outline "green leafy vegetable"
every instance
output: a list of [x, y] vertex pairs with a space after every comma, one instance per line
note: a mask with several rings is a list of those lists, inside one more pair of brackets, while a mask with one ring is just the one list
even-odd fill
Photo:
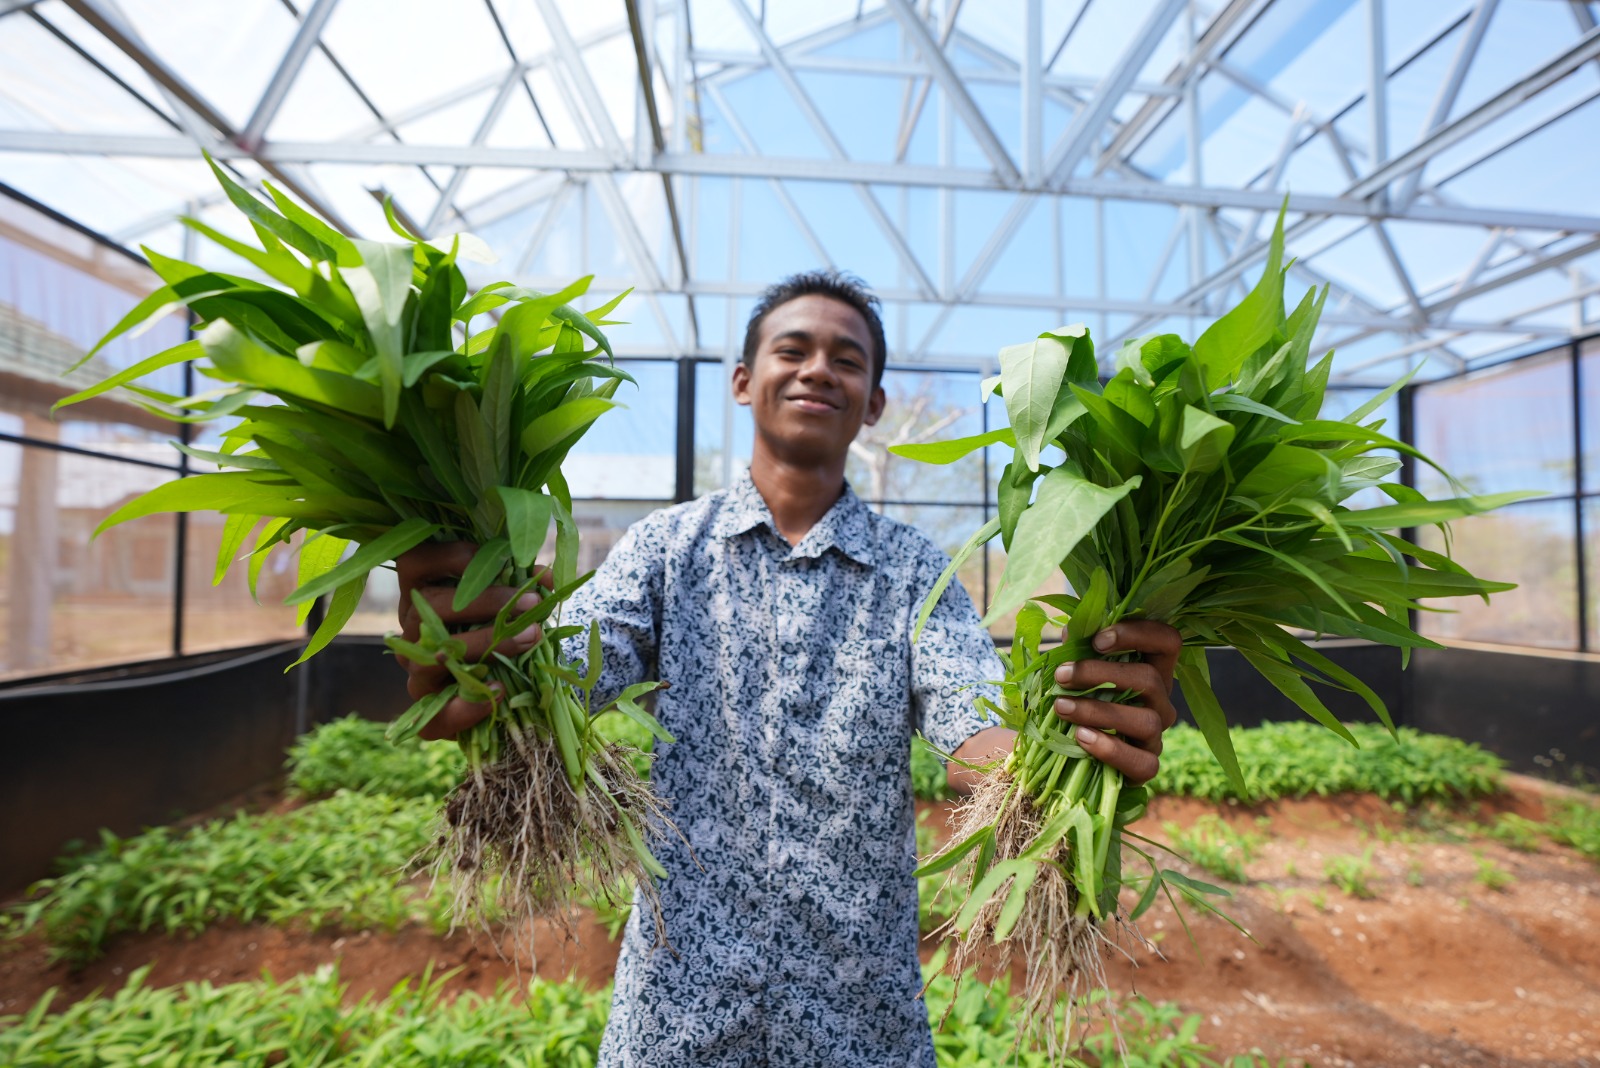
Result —
[[[578, 536], [560, 466], [577, 438], [616, 404], [611, 395], [629, 376], [609, 362], [611, 347], [600, 328], [616, 301], [588, 314], [571, 307], [589, 287], [586, 278], [553, 295], [495, 282], [471, 297], [455, 254], [482, 243], [466, 234], [438, 244], [409, 237], [390, 217], [401, 243], [349, 239], [269, 186], [269, 205], [214, 168], [227, 196], [254, 227], [260, 248], [193, 222], [191, 228], [249, 261], [288, 291], [149, 253], [166, 285], [122, 319], [96, 348], [176, 306], [188, 307], [204, 325], [198, 336], [61, 403], [75, 403], [114, 388], [131, 390], [147, 408], [178, 422], [230, 418], [218, 450], [189, 450], [223, 470], [164, 484], [117, 509], [99, 529], [156, 512], [214, 510], [229, 516], [216, 569], [218, 582], [258, 526], [249, 561], [251, 589], [267, 557], [282, 547], [300, 545], [299, 587], [287, 598], [305, 616], [318, 598], [332, 598], [300, 661], [325, 647], [354, 614], [371, 571], [430, 541], [481, 545], [456, 587], [456, 613], [493, 586], [529, 593], [547, 570], [562, 588], [542, 592], [538, 615], [499, 614], [490, 645], [503, 648], [531, 625], [553, 618], [577, 586]], [[403, 743], [455, 700], [490, 704], [491, 715], [458, 736], [470, 773], [449, 800], [438, 866], [457, 881], [463, 914], [477, 912], [491, 886], [505, 912], [559, 910], [571, 896], [574, 877], [606, 888], [635, 877], [653, 894], [652, 876], [662, 872], [649, 847], [666, 829], [664, 810], [636, 769], [633, 750], [594, 731], [593, 716], [615, 706], [633, 718], [648, 717], [636, 689], [619, 705], [595, 700], [601, 650], [590, 649], [587, 675], [563, 661], [557, 640], [548, 637], [514, 655], [490, 653], [475, 661], [425, 599], [418, 598], [419, 634], [389, 639], [395, 654], [447, 669], [450, 685], [420, 699], [391, 728], [390, 737]], [[220, 386], [191, 397], [170, 396], [135, 384], [141, 376], [186, 361]], [[557, 532], [553, 559], [535, 562], [553, 519]], [[475, 333], [472, 318], [493, 307], [499, 321]]]
[[[1389, 713], [1373, 691], [1290, 632], [1349, 635], [1409, 648], [1434, 644], [1410, 630], [1408, 611], [1429, 609], [1423, 598], [1492, 594], [1512, 587], [1473, 576], [1445, 556], [1424, 553], [1392, 533], [1402, 527], [1447, 523], [1528, 496], [1514, 493], [1430, 501], [1412, 489], [1385, 486], [1395, 504], [1357, 510], [1347, 502], [1394, 469], [1380, 449], [1428, 460], [1370, 423], [1318, 420], [1332, 355], [1308, 367], [1311, 340], [1325, 293], [1309, 293], [1291, 313], [1285, 307], [1281, 212], [1264, 273], [1253, 290], [1189, 346], [1172, 334], [1132, 340], [1118, 349], [1115, 375], [1102, 384], [1087, 329], [1071, 327], [1000, 351], [1000, 381], [1016, 445], [998, 487], [997, 520], [982, 528], [963, 553], [1000, 534], [1008, 559], [986, 622], [1017, 613], [1001, 705], [991, 705], [1016, 736], [1011, 755], [987, 769], [958, 833], [923, 873], [949, 866], [951, 882], [970, 889], [949, 927], [963, 936], [952, 966], [972, 964], [984, 942], [1017, 949], [1029, 964], [1027, 1031], [1036, 1039], [1053, 1041], [1050, 998], [1060, 987], [1100, 975], [1099, 922], [1117, 913], [1125, 826], [1143, 810], [1144, 789], [1126, 790], [1119, 772], [1085, 755], [1053, 705], [1063, 695], [1127, 702], [1135, 694], [1062, 689], [1054, 668], [1091, 655], [1093, 634], [1126, 619], [1156, 619], [1176, 627], [1186, 642], [1177, 675], [1216, 763], [1242, 796], [1249, 793], [1222, 708], [1210, 686], [1203, 647], [1232, 645], [1274, 686], [1330, 731], [1356, 742], [1316, 693], [1319, 686], [1355, 691], [1387, 725]], [[1144, 897], [1175, 894], [1205, 909], [1215, 889], [1166, 870], [1151, 860]], [[1077, 597], [1032, 597], [1059, 573]], [[937, 442], [918, 447], [921, 457], [937, 460], [946, 455]], [[1044, 647], [1046, 625], [1060, 629], [1062, 645]]]

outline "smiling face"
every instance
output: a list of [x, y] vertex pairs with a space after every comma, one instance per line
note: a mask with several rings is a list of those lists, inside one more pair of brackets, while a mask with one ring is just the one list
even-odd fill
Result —
[[884, 405], [884, 390], [873, 384], [872, 336], [862, 315], [845, 302], [810, 293], [773, 308], [761, 323], [759, 340], [752, 368], [740, 363], [734, 370], [733, 385], [735, 401], [752, 408], [759, 448], [781, 461], [798, 466], [836, 466], [842, 471], [845, 455], [861, 426], [876, 424]]

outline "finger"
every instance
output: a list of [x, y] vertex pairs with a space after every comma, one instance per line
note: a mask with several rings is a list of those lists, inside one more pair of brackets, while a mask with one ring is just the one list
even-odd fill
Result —
[[1128, 785], [1138, 786], [1154, 778], [1159, 769], [1159, 757], [1156, 753], [1134, 746], [1124, 739], [1108, 735], [1088, 726], [1078, 726], [1075, 732], [1077, 742], [1089, 755], [1120, 771]]
[[1159, 713], [1152, 708], [1117, 704], [1080, 698], [1058, 698], [1055, 703], [1055, 711], [1059, 717], [1075, 724], [1092, 727], [1102, 731], [1114, 731], [1142, 749], [1157, 753], [1161, 752], [1161, 736], [1163, 725]]
[[[453, 630], [485, 626], [493, 622], [499, 612], [516, 592], [515, 588], [504, 586], [490, 587], [459, 611], [453, 607], [455, 590], [449, 587], [421, 587], [418, 592], [446, 626]], [[518, 598], [515, 611], [519, 614], [537, 606], [542, 599], [539, 593], [529, 592]], [[420, 620], [413, 605], [409, 610], [409, 615], [402, 614], [403, 627], [408, 629], [415, 624], [420, 630]]]
[[468, 702], [458, 697], [449, 701], [437, 715], [420, 729], [419, 736], [425, 740], [439, 740], [451, 738], [483, 721], [493, 709], [489, 702], [475, 703]]
[[1128, 652], [1140, 653], [1145, 661], [1157, 669], [1169, 688], [1182, 647], [1182, 640], [1177, 630], [1164, 623], [1147, 620], [1125, 620], [1097, 633], [1094, 639], [1094, 648], [1101, 654]]
[[1144, 663], [1123, 663], [1095, 660], [1066, 663], [1056, 671], [1057, 683], [1084, 691], [1097, 686], [1108, 685], [1116, 691], [1137, 695], [1123, 700], [1124, 704], [1140, 704], [1156, 712], [1164, 729], [1173, 726], [1176, 721], [1176, 711], [1171, 699], [1167, 682], [1153, 665]]
[[444, 580], [458, 578], [470, 563], [478, 548], [475, 544], [463, 541], [444, 543], [424, 543], [397, 557], [395, 563], [402, 594], [408, 593], [411, 588], [438, 583]]

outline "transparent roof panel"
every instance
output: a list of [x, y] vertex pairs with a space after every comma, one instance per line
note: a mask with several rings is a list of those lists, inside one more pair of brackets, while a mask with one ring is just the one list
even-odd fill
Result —
[[[472, 276], [548, 287], [594, 271], [598, 288], [639, 287], [630, 344], [641, 354], [721, 356], [762, 287], [790, 271], [830, 264], [856, 272], [883, 295], [895, 359], [982, 364], [1003, 344], [1069, 319], [1089, 322], [1109, 352], [1122, 334], [1201, 328], [1255, 281], [1276, 206], [1285, 194], [1294, 285], [1331, 287], [1320, 342], [1339, 343], [1338, 371], [1351, 383], [1383, 384], [1425, 353], [1442, 374], [1592, 328], [1600, 287], [1600, 219], [1590, 181], [1600, 152], [1600, 5], [1501, 0], [1483, 23], [1472, 0], [1383, 4], [1382, 51], [1375, 49], [1367, 0], [1265, 0], [1194, 5], [1159, 0], [640, 0], [637, 39], [625, 4], [553, 0], [337, 0], [315, 35], [305, 28], [310, 0], [178, 6], [152, 0], [45, 0], [0, 8], [0, 182], [121, 243], [178, 254], [185, 241], [173, 218], [188, 209], [226, 233], [245, 234], [198, 155], [206, 147], [249, 185], [266, 178], [356, 233], [383, 240], [382, 195], [414, 226], [437, 235], [472, 227], [502, 254]], [[1371, 62], [1378, 53], [1383, 125], [1374, 129]], [[1025, 40], [1036, 1], [1039, 35]], [[255, 116], [261, 140], [241, 136]]]

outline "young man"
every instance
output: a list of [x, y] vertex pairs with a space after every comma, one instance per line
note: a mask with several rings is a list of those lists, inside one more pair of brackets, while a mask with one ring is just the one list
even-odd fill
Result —
[[[968, 761], [1007, 752], [1012, 732], [988, 723], [974, 710], [974, 690], [1003, 670], [964, 588], [950, 584], [916, 644], [909, 640], [918, 608], [948, 559], [924, 534], [868, 510], [843, 480], [849, 442], [883, 412], [884, 337], [875, 299], [848, 276], [809, 272], [773, 286], [754, 310], [732, 385], [736, 401], [752, 409], [756, 433], [749, 471], [728, 489], [653, 514], [632, 527], [564, 612], [564, 622], [600, 621], [605, 667], [596, 697], [652, 676], [671, 682], [655, 711], [677, 742], [658, 746], [652, 777], [689, 845], [670, 837], [657, 853], [671, 875], [660, 886], [671, 951], [651, 952], [655, 933], [637, 908], [628, 924], [600, 1063], [610, 1066], [933, 1066], [934, 1056], [919, 974], [913, 807], [906, 754], [913, 729]], [[1124, 623], [1097, 637], [1097, 649], [1143, 652], [1144, 663], [1079, 662], [1060, 671], [1076, 688], [1107, 682], [1142, 694], [1142, 708], [1084, 700], [1058, 704], [1088, 752], [1142, 783], [1157, 772], [1161, 731], [1174, 720], [1168, 696], [1180, 639], [1165, 624]], [[464, 568], [471, 547], [433, 545], [400, 560], [404, 631], [417, 631], [408, 591]], [[449, 590], [424, 591], [446, 621], [482, 622], [509, 592], [490, 593], [463, 614], [449, 613]], [[425, 737], [450, 737], [487, 713], [457, 700], [424, 731]], [[407, 664], [414, 697], [441, 687], [443, 672]], [[540, 640], [529, 632], [506, 651], [519, 652]], [[480, 630], [468, 649], [481, 654], [487, 636]], [[951, 768], [958, 789], [968, 773]]]

